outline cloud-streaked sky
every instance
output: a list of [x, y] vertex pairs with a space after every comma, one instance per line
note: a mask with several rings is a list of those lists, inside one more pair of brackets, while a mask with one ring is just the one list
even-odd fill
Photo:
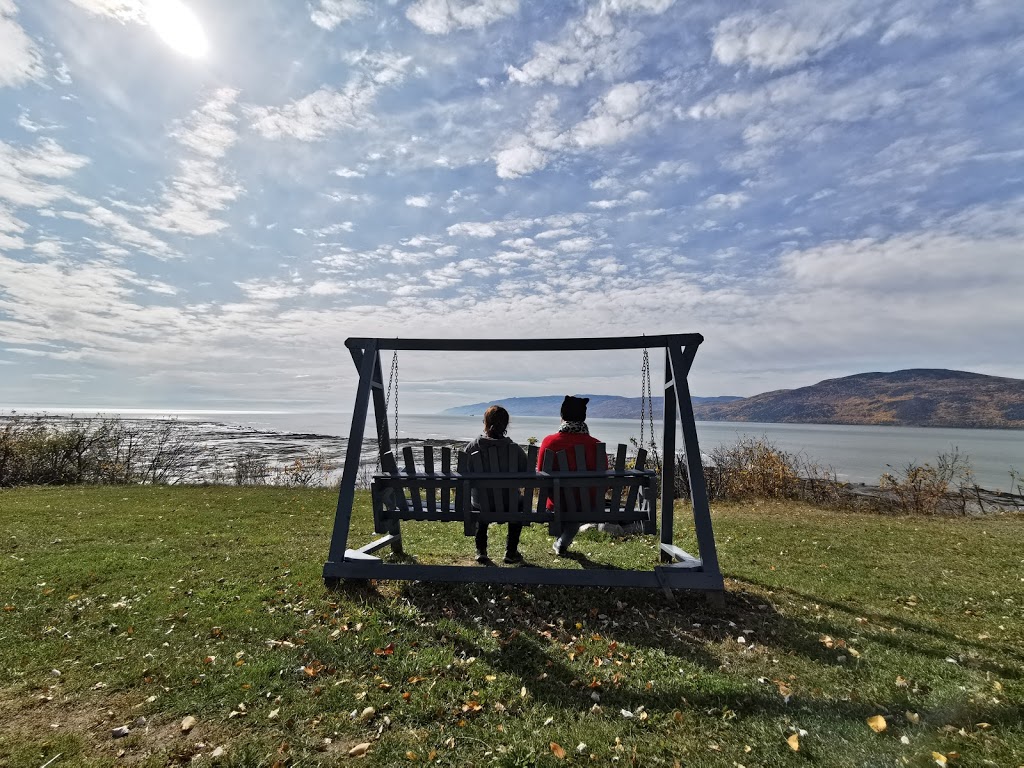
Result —
[[[639, 0], [551, 3], [522, 0], [309, 0], [0, 0], [0, 405], [249, 408], [349, 408], [354, 376], [343, 342], [347, 336], [529, 337], [701, 332], [706, 338], [690, 377], [695, 395], [749, 394], [869, 370], [941, 366], [1024, 378], [1024, 9], [1019, 0], [784, 0], [770, 3]], [[639, 394], [639, 356], [608, 354], [544, 356], [402, 356], [402, 401], [423, 412], [497, 396], [582, 392]]]

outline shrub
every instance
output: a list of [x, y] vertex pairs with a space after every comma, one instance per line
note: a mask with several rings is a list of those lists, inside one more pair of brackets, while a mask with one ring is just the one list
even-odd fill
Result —
[[887, 472], [880, 477], [880, 486], [888, 494], [891, 504], [900, 512], [929, 515], [955, 512], [966, 515], [967, 501], [966, 491], [974, 485], [973, 471], [968, 457], [962, 453], [954, 446], [950, 452], [940, 453], [934, 466], [929, 463], [919, 464], [909, 463], [893, 473]]
[[270, 468], [267, 460], [261, 453], [253, 449], [248, 449], [242, 455], [235, 458], [233, 462], [233, 475], [235, 485], [265, 485], [270, 475]]

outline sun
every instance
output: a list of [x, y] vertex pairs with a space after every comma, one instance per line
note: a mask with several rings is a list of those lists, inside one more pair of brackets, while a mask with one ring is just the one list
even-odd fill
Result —
[[146, 7], [148, 23], [159, 36], [172, 48], [182, 54], [191, 58], [203, 58], [209, 50], [209, 43], [199, 20], [190, 8], [179, 0], [148, 0]]

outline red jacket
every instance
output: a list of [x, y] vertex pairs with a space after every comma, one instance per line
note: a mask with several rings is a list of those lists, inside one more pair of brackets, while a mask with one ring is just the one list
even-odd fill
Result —
[[[559, 451], [565, 450], [569, 470], [577, 470], [575, 445], [583, 445], [586, 465], [583, 469], [598, 470], [607, 470], [607, 454], [598, 457], [596, 447], [601, 442], [590, 435], [581, 433], [559, 432], [545, 437], [540, 444], [537, 469], [542, 472], [545, 453], [551, 450], [555, 455], [553, 467], [557, 470], [562, 469], [559, 465], [557, 455]], [[547, 501], [547, 509], [554, 509], [554, 500], [550, 497]]]

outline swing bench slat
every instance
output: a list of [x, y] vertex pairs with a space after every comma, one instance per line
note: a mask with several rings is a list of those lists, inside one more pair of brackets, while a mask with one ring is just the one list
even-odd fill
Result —
[[[418, 468], [412, 446], [403, 448], [404, 470], [398, 469], [393, 460], [381, 462], [386, 471], [373, 476], [372, 491], [375, 530], [379, 533], [397, 533], [401, 521], [463, 521], [466, 535], [473, 535], [480, 523], [546, 523], [555, 535], [567, 524], [646, 521], [656, 518], [656, 476], [653, 470], [645, 470], [646, 452], [640, 449], [634, 469], [625, 468], [626, 445], [618, 445], [613, 468], [572, 470], [565, 451], [545, 454], [542, 470], [536, 470], [537, 446], [530, 446], [524, 468], [519, 453], [513, 446], [507, 454], [492, 448], [485, 453], [457, 454], [457, 472], [451, 472], [451, 448], [441, 449], [442, 473], [435, 473], [433, 447], [424, 446], [422, 470]], [[575, 455], [577, 468], [587, 466], [581, 447]], [[604, 463], [604, 444], [598, 446], [599, 463]], [[478, 509], [471, 503], [474, 489]]]

